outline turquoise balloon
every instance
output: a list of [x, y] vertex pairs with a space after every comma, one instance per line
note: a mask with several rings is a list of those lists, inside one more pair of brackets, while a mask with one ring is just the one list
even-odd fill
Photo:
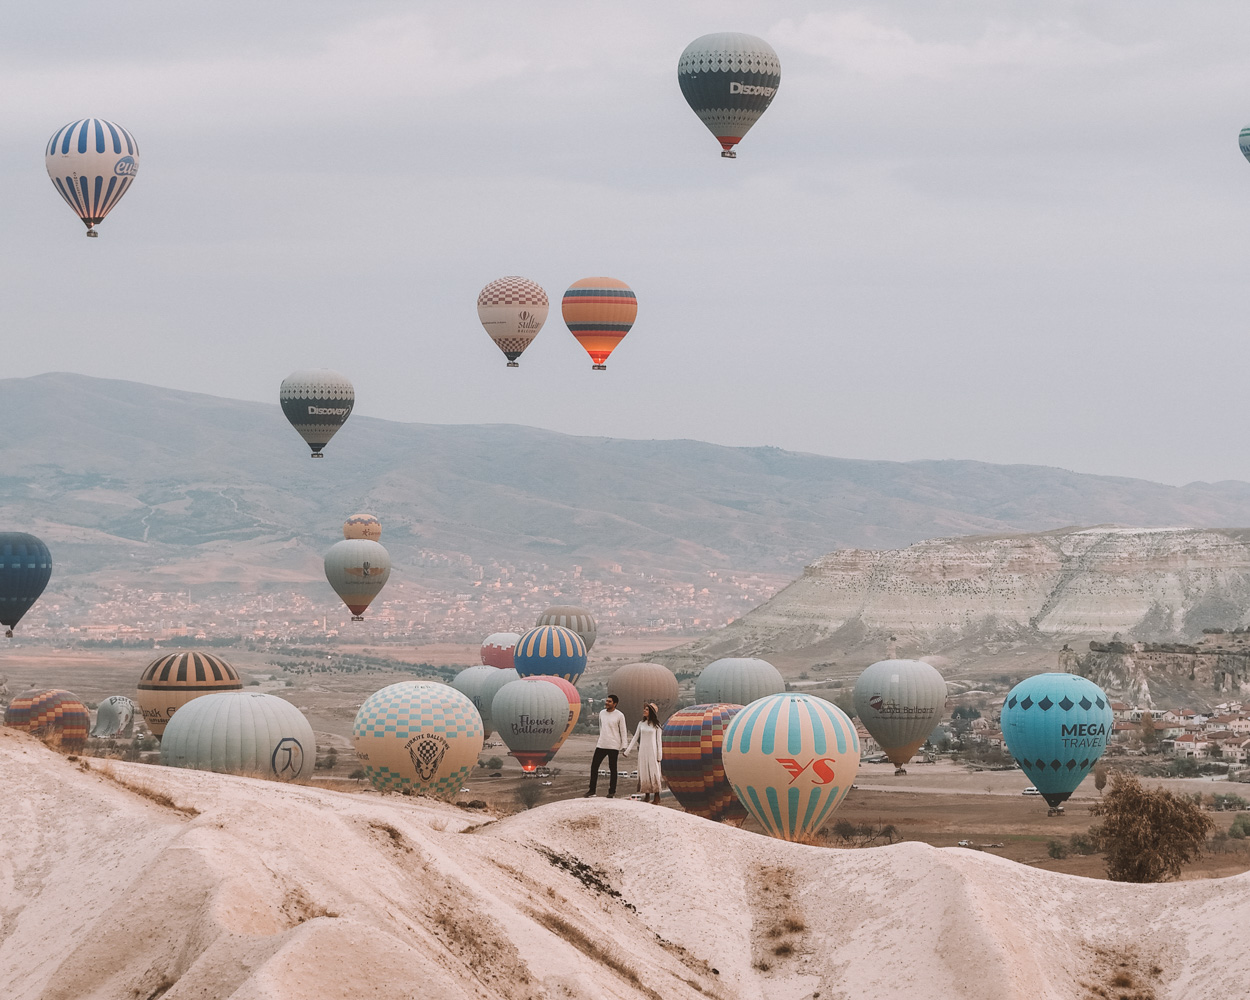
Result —
[[1111, 733], [1113, 716], [1107, 696], [1098, 685], [1084, 678], [1068, 673], [1045, 673], [1028, 678], [1015, 686], [1005, 699], [1001, 714], [1001, 727], [1009, 751], [1051, 807], [1057, 807], [1072, 794], [1105, 750]]

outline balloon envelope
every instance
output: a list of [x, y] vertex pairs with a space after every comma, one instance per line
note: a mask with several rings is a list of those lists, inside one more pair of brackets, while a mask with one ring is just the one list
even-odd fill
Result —
[[368, 778], [380, 791], [402, 791], [409, 788], [416, 793], [449, 800], [456, 796], [478, 759], [483, 743], [482, 721], [469, 698], [449, 686], [431, 682], [398, 682], [370, 695], [361, 706], [353, 725], [353, 741]]
[[668, 719], [676, 707], [679, 695], [679, 685], [675, 676], [666, 666], [648, 661], [622, 665], [614, 671], [608, 683], [608, 693], [616, 695], [628, 729], [632, 731], [642, 719], [644, 706], [649, 702], [655, 703], [661, 724]]
[[485, 639], [480, 650], [480, 656], [482, 664], [501, 669], [514, 669], [514, 649], [520, 638], [520, 634], [513, 632], [500, 632], [492, 634]]
[[0, 532], [0, 622], [11, 636], [12, 630], [42, 593], [51, 576], [52, 564], [48, 547], [35, 536], [22, 532]]
[[867, 667], [854, 684], [853, 697], [855, 711], [865, 727], [895, 765], [900, 768], [907, 763], [942, 720], [946, 697], [946, 685], [938, 671], [929, 664], [918, 660], [892, 659], [877, 662]]
[[483, 665], [476, 665], [460, 671], [450, 685], [469, 698], [477, 709], [482, 721], [484, 736], [489, 736], [494, 726], [491, 714], [491, 706], [494, 696], [503, 685], [519, 677], [514, 669], [503, 670]]
[[391, 565], [388, 552], [379, 543], [365, 539], [345, 539], [334, 544], [324, 558], [324, 568], [328, 582], [352, 613], [354, 620], [362, 620], [364, 612], [389, 579]]
[[1242, 129], [1239, 136], [1239, 146], [1244, 156], [1250, 161], [1250, 126]]
[[533, 771], [549, 759], [548, 754], [557, 748], [565, 730], [570, 707], [565, 693], [558, 687], [537, 676], [522, 678], [504, 685], [495, 696], [491, 712], [501, 738], [526, 772]]
[[701, 704], [713, 704], [722, 703], [746, 705], [763, 697], [785, 691], [785, 681], [775, 667], [766, 661], [758, 658], [722, 658], [711, 663], [700, 673], [695, 683], [695, 700]]
[[126, 696], [116, 695], [105, 698], [97, 707], [95, 721], [90, 732], [91, 737], [108, 738], [130, 731], [137, 708], [136, 703]]
[[557, 625], [570, 629], [578, 634], [585, 645], [587, 653], [593, 648], [597, 637], [597, 624], [592, 614], [587, 608], [579, 606], [554, 605], [549, 607], [540, 615], [535, 623], [536, 626]]
[[568, 718], [565, 727], [553, 746], [546, 752], [544, 764], [551, 761], [573, 731], [580, 715], [581, 705], [580, 695], [576, 687], [571, 683], [563, 678], [550, 676], [541, 676], [536, 679], [545, 681], [559, 688], [565, 696], [568, 704]]
[[177, 710], [195, 698], [218, 692], [241, 690], [243, 686], [239, 675], [227, 661], [210, 654], [199, 652], [183, 652], [164, 655], [152, 661], [144, 671], [138, 684], [137, 701], [142, 711], [145, 723], [154, 735], [161, 738], [169, 721]]
[[379, 541], [381, 533], [381, 525], [379, 520], [375, 515], [364, 513], [357, 513], [348, 518], [343, 525], [343, 531], [344, 539], [365, 539], [373, 541]]
[[309, 446], [314, 459], [323, 457], [322, 450], [348, 418], [354, 405], [354, 387], [345, 376], [327, 369], [298, 370], [283, 380], [280, 389], [280, 404], [288, 420]]
[[508, 276], [491, 281], [478, 293], [477, 308], [480, 322], [497, 347], [505, 354], [509, 367], [518, 367], [517, 359], [539, 333], [548, 316], [549, 302], [545, 290], [532, 280], [517, 276]]
[[748, 814], [725, 777], [722, 755], [724, 732], [733, 716], [743, 708], [739, 705], [719, 704], [715, 705], [697, 705], [677, 711], [665, 723], [662, 735], [663, 756], [662, 770], [671, 792], [686, 811], [707, 819], [741, 825]]
[[1104, 752], [1112, 729], [1113, 713], [1105, 692], [1090, 680], [1067, 673], [1044, 673], [1025, 679], [1009, 692], [1004, 702], [1000, 719], [1003, 735], [1010, 753], [1051, 807], [1057, 807], [1070, 796]]
[[692, 109], [721, 144], [723, 157], [735, 157], [734, 149], [771, 103], [780, 85], [780, 63], [777, 54], [767, 42], [758, 37], [742, 33], [724, 32], [701, 36], [689, 44], [679, 58], [678, 79], [683, 95]]
[[132, 135], [120, 125], [101, 119], [91, 118], [76, 121], [57, 130], [50, 139], [45, 152], [45, 163], [50, 179], [68, 205], [87, 227], [87, 235], [96, 236], [94, 226], [101, 222], [128, 190], [137, 174], [139, 163], [139, 148]]
[[89, 711], [78, 697], [69, 691], [58, 689], [31, 690], [13, 699], [5, 710], [4, 725], [35, 735], [49, 745], [68, 752], [77, 752], [84, 748], [88, 733]]
[[514, 651], [514, 666], [521, 678], [542, 675], [557, 676], [576, 684], [585, 668], [587, 658], [585, 646], [580, 637], [570, 629], [554, 625], [543, 625], [530, 630], [519, 639]]
[[293, 705], [279, 697], [263, 693], [238, 691], [210, 694], [193, 700], [181, 708], [168, 723], [161, 744], [161, 761], [163, 765], [227, 773], [258, 775], [285, 780], [311, 777], [315, 765], [316, 745], [314, 733], [305, 716]]
[[773, 695], [749, 704], [731, 720], [724, 736], [723, 759], [725, 774], [742, 804], [771, 836], [790, 841], [810, 841], [848, 793], [859, 767], [859, 743], [855, 728], [844, 712], [831, 703], [811, 695], [787, 693]]
[[594, 277], [578, 280], [565, 292], [562, 304], [562, 315], [570, 331], [591, 357], [594, 370], [606, 369], [605, 361], [632, 327], [637, 315], [637, 303], [635, 294], [623, 281], [609, 277]]

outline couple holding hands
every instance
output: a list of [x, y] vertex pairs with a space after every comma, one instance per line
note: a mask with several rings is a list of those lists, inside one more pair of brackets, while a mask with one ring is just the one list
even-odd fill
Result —
[[636, 728], [633, 738], [629, 740], [624, 715], [618, 708], [619, 698], [610, 693], [605, 700], [605, 707], [599, 714], [599, 737], [592, 760], [589, 790], [585, 797], [596, 796], [599, 767], [606, 757], [610, 774], [608, 797], [615, 797], [618, 774], [618, 755], [628, 756], [637, 745], [639, 751], [639, 791], [644, 793], [644, 800], [659, 805], [661, 788], [662, 732], [657, 706], [652, 702], [645, 705], [643, 719]]

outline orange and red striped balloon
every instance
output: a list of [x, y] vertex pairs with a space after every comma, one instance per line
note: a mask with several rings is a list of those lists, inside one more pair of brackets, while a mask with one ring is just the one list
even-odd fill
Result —
[[591, 357], [594, 370], [605, 370], [608, 357], [632, 327], [637, 315], [636, 295], [624, 282], [608, 277], [591, 277], [574, 282], [565, 293], [562, 302], [562, 315], [570, 331]]

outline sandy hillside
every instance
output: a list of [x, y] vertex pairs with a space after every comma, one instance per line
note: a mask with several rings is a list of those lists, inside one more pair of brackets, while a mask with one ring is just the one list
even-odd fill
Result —
[[1206, 1000], [1244, 996], [1250, 960], [1240, 941], [1250, 915], [1250, 876], [1149, 887], [1115, 885], [1040, 871], [979, 853], [910, 843], [860, 852], [798, 847], [629, 801], [564, 801], [483, 826], [480, 814], [422, 800], [348, 793], [133, 764], [68, 761], [22, 735], [0, 728], [0, 995], [9, 1000], [344, 998], [807, 998], [955, 998], [1202, 997]]

